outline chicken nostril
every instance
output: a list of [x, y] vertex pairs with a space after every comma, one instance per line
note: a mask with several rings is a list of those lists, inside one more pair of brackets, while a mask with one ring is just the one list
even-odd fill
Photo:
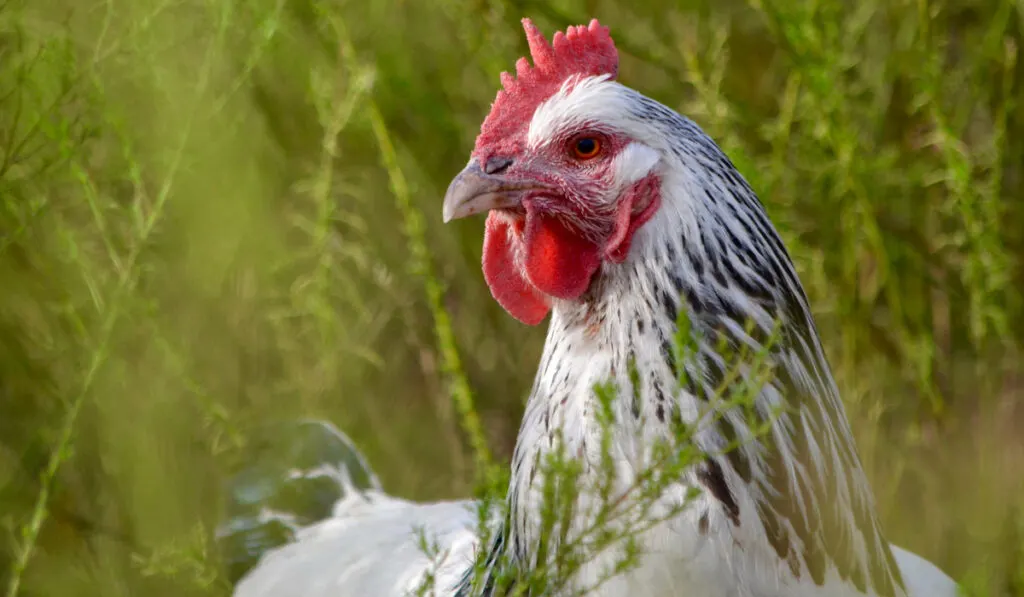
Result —
[[489, 175], [499, 174], [507, 169], [513, 162], [512, 158], [495, 156], [487, 159], [484, 165], [484, 172]]

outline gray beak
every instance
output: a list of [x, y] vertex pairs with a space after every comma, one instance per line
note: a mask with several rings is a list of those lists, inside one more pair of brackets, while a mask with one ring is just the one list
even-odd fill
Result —
[[513, 182], [501, 174], [489, 174], [482, 169], [477, 160], [473, 159], [451, 182], [445, 196], [443, 206], [443, 221], [447, 223], [453, 220], [500, 208], [513, 208], [521, 205], [522, 191], [541, 187], [536, 183]]

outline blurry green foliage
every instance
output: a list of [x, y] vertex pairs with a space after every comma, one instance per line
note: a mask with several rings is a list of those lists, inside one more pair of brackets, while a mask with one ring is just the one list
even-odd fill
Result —
[[[695, 119], [724, 147], [760, 194], [787, 243], [812, 300], [891, 539], [937, 561], [980, 595], [1024, 595], [1024, 439], [1021, 292], [1024, 282], [1024, 70], [1020, 57], [1024, 4], [1007, 0], [867, 0], [851, 3], [806, 0], [560, 1], [256, 0], [0, 0], [0, 586], [23, 595], [223, 595], [228, 591], [208, 546], [223, 471], [255, 424], [299, 415], [328, 417], [352, 434], [396, 494], [426, 499], [467, 495], [477, 466], [471, 447], [483, 435], [499, 463], [509, 456], [544, 334], [514, 322], [492, 300], [479, 272], [480, 220], [441, 226], [439, 202], [450, 177], [462, 167], [504, 70], [526, 49], [518, 19], [530, 15], [546, 32], [598, 16], [612, 31], [622, 54], [621, 80]], [[463, 425], [471, 388], [478, 422]]]

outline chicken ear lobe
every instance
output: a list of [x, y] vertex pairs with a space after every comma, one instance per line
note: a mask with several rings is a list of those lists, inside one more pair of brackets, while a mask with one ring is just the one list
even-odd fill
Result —
[[604, 252], [608, 260], [614, 263], [620, 263], [625, 260], [628, 255], [634, 235], [639, 228], [651, 218], [660, 206], [660, 179], [652, 174], [633, 184], [624, 194], [617, 209], [613, 231], [605, 246]]
[[[513, 230], [514, 225], [494, 211], [488, 214], [485, 230], [482, 263], [484, 275], [494, 298], [508, 313], [518, 320], [528, 325], [537, 325], [544, 319], [550, 309], [547, 299], [535, 289], [525, 277], [515, 258], [512, 234], [521, 234], [522, 230]], [[521, 222], [517, 227], [522, 228]]]

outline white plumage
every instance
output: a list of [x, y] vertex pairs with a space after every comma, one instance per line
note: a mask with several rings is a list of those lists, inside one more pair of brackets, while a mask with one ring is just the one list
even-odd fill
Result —
[[[342, 597], [364, 595], [395, 597], [416, 594], [428, 573], [435, 574], [435, 587], [455, 586], [472, 562], [476, 547], [477, 503], [469, 500], [421, 504], [395, 498], [376, 490], [360, 493], [350, 484], [341, 489], [348, 497], [337, 502], [331, 517], [299, 530], [292, 542], [264, 554], [258, 565], [237, 585], [234, 593], [235, 597]], [[957, 597], [956, 586], [949, 577], [929, 562], [896, 546], [891, 548], [907, 585], [907, 597]], [[415, 529], [426, 529], [447, 556], [439, 565], [420, 546], [420, 535]], [[732, 596], [721, 587], [712, 592], [699, 592], [690, 587], [675, 587], [677, 594], [698, 597]], [[654, 593], [641, 589], [640, 595]]]
[[[353, 497], [339, 502], [333, 517], [298, 531], [294, 542], [267, 553], [256, 568], [236, 586], [235, 597], [282, 597], [291, 595], [309, 597], [336, 597], [364, 595], [401, 596], [412, 594], [424, 583], [425, 574], [429, 571], [436, 573], [436, 586], [454, 586], [472, 563], [476, 539], [476, 516], [469, 501], [416, 504], [378, 493], [370, 493], [363, 497]], [[421, 546], [417, 528], [424, 528], [449, 555], [438, 567]]]
[[[490, 210], [484, 249], [484, 273], [495, 297], [513, 316], [532, 324], [552, 312], [547, 341], [513, 456], [507, 519], [495, 512], [491, 525], [495, 539], [482, 548], [522, 571], [550, 564], [560, 541], [575, 538], [595, 522], [595, 496], [579, 492], [564, 537], [542, 536], [539, 464], [560, 448], [580, 459], [584, 483], [601, 478], [601, 434], [593, 386], [610, 381], [618, 391], [612, 405], [613, 498], [632, 504], [631, 486], [653, 460], [657, 441], [672, 441], [676, 421], [697, 429], [690, 439], [707, 457], [674, 479], [656, 499], [653, 512], [672, 512], [696, 489], [702, 490], [684, 509], [641, 534], [639, 564], [587, 593], [612, 597], [640, 597], [676, 594], [700, 597], [953, 597], [957, 586], [932, 564], [885, 541], [838, 393], [799, 279], [759, 200], [719, 148], [692, 121], [614, 81], [617, 59], [607, 31], [594, 23], [548, 42], [526, 21], [535, 67], [517, 65], [519, 79], [503, 78], [504, 88], [486, 121], [469, 165], [450, 186], [444, 205], [445, 220]], [[330, 517], [300, 529], [292, 542], [268, 552], [236, 588], [237, 597], [406, 595], [432, 575], [436, 595], [496, 595], [497, 566], [476, 586], [468, 573], [477, 551], [475, 504], [468, 502], [414, 504], [385, 495], [374, 482], [346, 485], [349, 475], [339, 475], [339, 501]], [[722, 341], [731, 348], [766, 349], [774, 376], [757, 388], [752, 413], [725, 406], [715, 391], [732, 369], [720, 350]], [[569, 588], [593, 587], [619, 556], [613, 549], [595, 555], [571, 577]], [[680, 311], [689, 319], [696, 350], [679, 361], [669, 347]], [[420, 548], [418, 528], [447, 554], [438, 565]], [[743, 380], [755, 374], [752, 363], [741, 362], [737, 370]], [[754, 423], [768, 425], [768, 435], [757, 436]], [[625, 519], [622, 528], [634, 528], [641, 521]], [[782, 334], [769, 343], [776, 322]]]

